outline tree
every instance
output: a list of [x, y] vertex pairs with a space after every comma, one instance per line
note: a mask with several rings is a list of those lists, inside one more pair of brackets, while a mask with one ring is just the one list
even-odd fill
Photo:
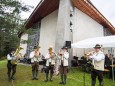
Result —
[[23, 10], [24, 11], [26, 12], [30, 10], [30, 8], [32, 8], [31, 6], [25, 5], [23, 3], [16, 0], [1, 0], [0, 3], [0, 57], [5, 55], [11, 51], [13, 47], [13, 50], [14, 48], [15, 50], [18, 45], [19, 45], [19, 41], [18, 34], [19, 30], [23, 27], [25, 20], [21, 19], [20, 14]]

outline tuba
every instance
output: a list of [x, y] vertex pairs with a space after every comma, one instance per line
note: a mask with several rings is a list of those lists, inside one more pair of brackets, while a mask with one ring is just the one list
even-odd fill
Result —
[[13, 65], [17, 65], [18, 64], [18, 60], [17, 57], [21, 49], [22, 51], [23, 48], [19, 46], [16, 50], [14, 54], [14, 58], [15, 56], [16, 58], [14, 61], [12, 58], [11, 63]]
[[19, 54], [20, 50], [24, 49], [23, 48], [19, 46], [16, 50], [14, 54], [14, 56], [17, 56]]

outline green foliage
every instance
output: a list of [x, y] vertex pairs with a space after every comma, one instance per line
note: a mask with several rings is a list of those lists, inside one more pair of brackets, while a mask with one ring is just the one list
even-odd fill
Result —
[[17, 0], [1, 0], [0, 3], [0, 57], [5, 55], [11, 51], [13, 47], [15, 50], [16, 48], [19, 44], [19, 42], [18, 33], [23, 26], [23, 25], [25, 21], [24, 19], [21, 19], [20, 14], [22, 11], [29, 11], [29, 9], [33, 7], [26, 5], [25, 5], [21, 2], [20, 2]]

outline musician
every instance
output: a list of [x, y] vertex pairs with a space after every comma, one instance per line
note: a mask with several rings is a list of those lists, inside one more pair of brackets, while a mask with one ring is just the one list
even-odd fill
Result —
[[41, 54], [39, 50], [40, 48], [40, 46], [34, 46], [34, 52], [33, 50], [30, 54], [31, 63], [32, 67], [32, 80], [35, 80], [33, 79], [38, 80], [38, 75], [39, 63], [38, 64], [39, 60], [40, 56], [41, 58]]
[[96, 80], [96, 76], [98, 76], [99, 84], [99, 86], [103, 86], [103, 78], [104, 64], [105, 58], [104, 53], [99, 49], [101, 49], [101, 45], [97, 44], [94, 48], [95, 51], [94, 52], [90, 52], [89, 57], [90, 58], [92, 59], [92, 63], [94, 67], [93, 71], [91, 72], [92, 84], [91, 86], [95, 86]]
[[11, 53], [7, 55], [7, 60], [8, 60], [7, 64], [8, 74], [7, 72], [8, 76], [8, 80], [10, 80], [8, 81], [15, 80], [14, 76], [16, 72], [16, 67], [17, 65], [16, 64], [12, 64], [11, 62], [12, 60], [16, 60], [16, 57], [14, 55], [15, 51], [12, 51]]
[[47, 50], [49, 51], [46, 55], [45, 57], [46, 61], [46, 78], [45, 82], [48, 82], [48, 77], [50, 71], [50, 82], [54, 81], [52, 79], [52, 78], [54, 71], [54, 66], [56, 62], [56, 55], [53, 51], [52, 47], [51, 47]]
[[65, 85], [66, 83], [67, 74], [68, 70], [68, 63], [69, 57], [68, 48], [67, 47], [63, 47], [61, 52], [59, 54], [60, 64], [60, 68], [61, 80], [60, 84], [61, 84]]

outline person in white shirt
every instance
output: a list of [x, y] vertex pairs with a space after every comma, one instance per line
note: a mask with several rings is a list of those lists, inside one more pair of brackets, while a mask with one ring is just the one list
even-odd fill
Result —
[[[14, 80], [14, 76], [16, 72], [16, 67], [17, 65], [12, 64], [11, 61], [17, 58], [14, 56], [14, 52], [16, 51], [12, 51], [11, 53], [7, 55], [7, 61], [8, 59], [7, 65], [8, 73], [7, 71], [8, 77], [8, 79], [9, 81]], [[12, 72], [12, 73], [11, 74], [11, 72]]]
[[50, 81], [52, 82], [53, 81], [52, 78], [54, 71], [54, 66], [56, 62], [56, 55], [53, 51], [52, 47], [51, 47], [47, 50], [49, 51], [46, 55], [45, 57], [46, 61], [46, 72], [45, 70], [46, 74], [46, 78], [45, 82], [48, 82], [48, 77], [50, 71]]
[[60, 62], [59, 61], [60, 68], [61, 80], [60, 84], [66, 85], [64, 84], [66, 84], [66, 80], [68, 71], [68, 63], [69, 57], [68, 48], [67, 47], [63, 47], [61, 52], [59, 52], [59, 56]]
[[91, 60], [92, 58], [92, 63], [94, 67], [93, 72], [92, 70], [91, 75], [92, 81], [91, 86], [95, 86], [96, 80], [96, 76], [98, 76], [99, 84], [99, 86], [103, 86], [103, 75], [104, 67], [105, 57], [104, 53], [99, 49], [101, 49], [101, 45], [97, 44], [94, 48], [95, 51], [94, 52], [90, 52], [89, 57]]
[[38, 80], [38, 75], [39, 63], [38, 64], [39, 60], [40, 56], [41, 58], [41, 54], [39, 50], [41, 48], [38, 46], [34, 46], [34, 52], [33, 50], [30, 54], [31, 63], [32, 67], [32, 80], [35, 80], [33, 79]]

